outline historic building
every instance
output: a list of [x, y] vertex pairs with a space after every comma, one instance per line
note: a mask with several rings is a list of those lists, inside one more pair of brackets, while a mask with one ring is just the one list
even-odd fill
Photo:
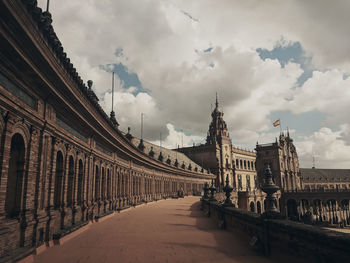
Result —
[[[114, 113], [109, 117], [102, 109], [92, 88], [92, 80], [85, 85], [65, 52], [51, 25], [51, 14], [38, 8], [35, 0], [0, 0], [0, 255], [1, 261], [17, 260], [33, 251], [40, 246], [50, 246], [53, 240], [58, 240], [68, 233], [99, 218], [132, 205], [177, 195], [179, 190], [189, 194], [201, 190], [205, 182], [210, 182], [215, 176], [179, 153], [162, 150], [165, 158], [160, 158], [147, 143], [145, 149], [141, 149], [130, 141], [131, 137], [120, 132]], [[178, 157], [178, 165], [174, 156]]]
[[319, 169], [314, 167], [312, 168], [300, 168], [300, 172], [302, 184], [302, 188], [306, 190], [310, 189], [311, 190], [323, 190], [321, 189], [327, 190], [336, 189], [334, 190], [340, 189], [338, 190], [345, 189], [350, 189], [350, 169]]
[[244, 150], [233, 146], [228, 131], [227, 125], [223, 118], [224, 113], [219, 110], [219, 104], [216, 96], [215, 108], [211, 114], [211, 120], [206, 140], [206, 144], [196, 146], [180, 148], [176, 150], [187, 155], [188, 157], [209, 170], [216, 175], [216, 185], [221, 191], [224, 187], [227, 176], [230, 184], [234, 189], [231, 195], [231, 199], [236, 206], [246, 210], [261, 212], [263, 211], [263, 205], [264, 195], [258, 187], [257, 181], [256, 162], [256, 152]]
[[256, 147], [257, 157], [256, 161], [257, 165], [257, 170], [259, 181], [259, 185], [262, 185], [262, 180], [264, 172], [266, 165], [270, 166], [272, 173], [274, 177], [274, 182], [283, 190], [292, 190], [301, 189], [300, 175], [299, 166], [299, 162], [295, 146], [294, 147], [293, 141], [290, 137], [288, 132], [286, 136], [282, 133], [279, 137], [279, 140], [276, 139], [275, 143], [265, 144], [257, 144]]

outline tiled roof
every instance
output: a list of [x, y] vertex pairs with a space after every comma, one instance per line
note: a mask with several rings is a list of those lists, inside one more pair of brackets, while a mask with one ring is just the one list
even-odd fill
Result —
[[301, 177], [304, 182], [308, 182], [327, 181], [331, 182], [334, 181], [350, 181], [350, 169], [327, 169], [307, 168], [300, 168]]
[[42, 12], [42, 9], [37, 6], [37, 0], [22, 0], [22, 2], [25, 6], [28, 12], [32, 17], [37, 24], [38, 28], [46, 39], [53, 52], [55, 53], [58, 59], [71, 77], [78, 87], [89, 100], [96, 109], [107, 122], [115, 129], [115, 126], [108, 116], [104, 111], [98, 102], [98, 98], [92, 89], [87, 87], [86, 86], [68, 57], [64, 49], [53, 28], [51, 14], [48, 12]]
[[[159, 161], [159, 156], [161, 151], [163, 158], [162, 163], [172, 166], [176, 167], [175, 164], [177, 159], [178, 164], [177, 168], [183, 168], [183, 166], [185, 170], [189, 170], [189, 167], [191, 167], [191, 171], [195, 172], [197, 167], [197, 173], [203, 173], [208, 174], [209, 172], [193, 161], [184, 154], [180, 152], [162, 147], [156, 145], [149, 142], [143, 140], [144, 149], [143, 152], [148, 155], [150, 155], [151, 149], [154, 153], [154, 154], [153, 158]], [[138, 147], [140, 143], [140, 139], [136, 137], [133, 137], [131, 141], [134, 146]]]

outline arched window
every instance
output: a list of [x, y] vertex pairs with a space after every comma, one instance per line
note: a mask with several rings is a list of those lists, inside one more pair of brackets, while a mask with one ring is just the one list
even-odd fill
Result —
[[250, 210], [251, 212], [255, 212], [255, 207], [254, 202], [251, 202], [250, 205]]
[[68, 206], [72, 205], [73, 201], [73, 193], [74, 173], [74, 160], [72, 156], [70, 156], [69, 159], [68, 177], [67, 194], [67, 204]]
[[106, 178], [105, 171], [104, 167], [102, 167], [102, 171], [101, 178], [102, 176], [101, 192], [101, 199], [104, 200], [105, 200], [106, 186]]
[[259, 200], [257, 203], [257, 213], [261, 214], [261, 204]]
[[110, 169], [108, 169], [107, 172], [107, 198], [110, 199], [111, 197], [111, 180]]
[[121, 189], [121, 176], [119, 171], [117, 174], [117, 196], [120, 197]]
[[242, 178], [240, 174], [238, 174], [238, 188], [241, 189], [242, 189]]
[[5, 210], [8, 217], [14, 217], [18, 216], [21, 208], [21, 204], [23, 200], [23, 187], [24, 171], [25, 151], [24, 138], [19, 134], [15, 134], [12, 138], [11, 142], [10, 155], [9, 165], [8, 172], [8, 177], [6, 193]]
[[101, 192], [99, 191], [100, 185], [100, 181], [99, 168], [96, 164], [95, 171], [95, 200], [99, 200], [100, 196], [99, 193]]
[[80, 203], [83, 201], [83, 179], [84, 173], [83, 168], [83, 164], [82, 160], [79, 160], [78, 167], [78, 179], [77, 196], [77, 202]]
[[56, 157], [56, 169], [55, 180], [54, 199], [54, 207], [57, 209], [62, 203], [62, 198], [63, 192], [62, 194], [63, 176], [64, 171], [63, 168], [64, 164], [63, 160], [63, 156], [61, 151], [58, 151]]

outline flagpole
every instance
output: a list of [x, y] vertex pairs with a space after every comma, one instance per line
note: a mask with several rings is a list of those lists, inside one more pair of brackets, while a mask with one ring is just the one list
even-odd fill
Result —
[[281, 120], [279, 119], [280, 126], [279, 124], [280, 128], [280, 134], [282, 134], [282, 129]]

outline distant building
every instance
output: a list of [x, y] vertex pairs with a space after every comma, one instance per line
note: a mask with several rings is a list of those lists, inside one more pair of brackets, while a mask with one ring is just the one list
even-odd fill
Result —
[[261, 186], [263, 182], [262, 180], [264, 175], [265, 166], [269, 164], [273, 175], [275, 184], [279, 186], [282, 190], [292, 190], [301, 189], [300, 174], [298, 156], [293, 141], [290, 137], [288, 132], [286, 137], [283, 133], [279, 136], [279, 140], [274, 143], [256, 145], [257, 157], [257, 170], [259, 181], [259, 185]]
[[350, 189], [350, 169], [328, 169], [306, 168], [300, 168], [301, 180], [303, 189], [317, 190], [345, 189]]
[[258, 189], [258, 181], [256, 169], [256, 152], [244, 150], [233, 146], [228, 131], [227, 125], [223, 118], [224, 114], [219, 108], [219, 104], [216, 97], [215, 107], [211, 115], [212, 118], [207, 135], [206, 144], [197, 146], [187, 147], [176, 149], [180, 152], [184, 153], [195, 162], [207, 169], [217, 177], [216, 181], [216, 185], [220, 190], [224, 187], [226, 178], [229, 178], [229, 183], [234, 189], [231, 198], [235, 205], [243, 209], [260, 212], [263, 210], [262, 202], [265, 195]]

